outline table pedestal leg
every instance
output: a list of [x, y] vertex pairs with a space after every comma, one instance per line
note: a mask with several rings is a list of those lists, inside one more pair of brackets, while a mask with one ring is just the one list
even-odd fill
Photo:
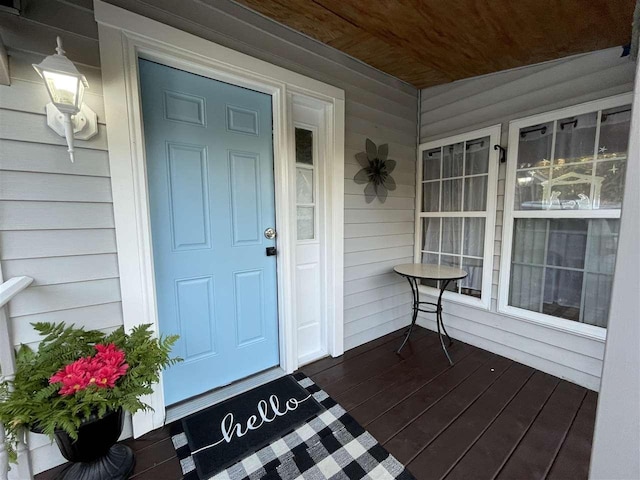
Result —
[[452, 343], [452, 340], [445, 328], [442, 318], [442, 297], [444, 292], [450, 281], [451, 280], [446, 280], [441, 286], [441, 288], [436, 309], [436, 320], [438, 332], [440, 339], [441, 344], [445, 354], [450, 364], [453, 365], [453, 362], [449, 354], [445, 345], [441, 330], [441, 328], [448, 340], [449, 347]]
[[407, 342], [411, 334], [417, 319], [419, 308], [419, 292], [416, 278], [410, 277], [406, 277], [410, 284], [412, 292], [413, 300], [413, 310], [412, 321], [405, 334], [405, 338], [396, 353], [400, 353], [400, 352]]
[[[445, 328], [442, 317], [442, 296], [451, 280], [446, 280], [442, 282], [435, 313], [436, 317], [437, 330], [443, 350], [450, 364], [453, 365], [453, 362], [449, 354], [444, 340], [443, 333], [447, 338], [449, 347], [453, 342]], [[411, 288], [413, 301], [413, 310], [412, 321], [405, 334], [404, 339], [397, 351], [398, 354], [407, 343], [415, 325], [417, 320], [418, 314], [420, 310], [420, 304], [418, 284], [416, 278], [406, 276]]]

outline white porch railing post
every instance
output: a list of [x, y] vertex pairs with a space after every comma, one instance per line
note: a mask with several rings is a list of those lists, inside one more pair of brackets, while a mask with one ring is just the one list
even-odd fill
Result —
[[[6, 307], [8, 301], [32, 283], [33, 279], [29, 277], [15, 277], [3, 283], [2, 271], [0, 271], [0, 381], [13, 380], [15, 373], [15, 358], [14, 349]], [[28, 448], [26, 444], [26, 432], [22, 431], [19, 435], [17, 448], [18, 458], [18, 465], [11, 468], [15, 470], [17, 479], [33, 479]], [[0, 424], [0, 480], [8, 480], [8, 453], [4, 445], [6, 433]]]

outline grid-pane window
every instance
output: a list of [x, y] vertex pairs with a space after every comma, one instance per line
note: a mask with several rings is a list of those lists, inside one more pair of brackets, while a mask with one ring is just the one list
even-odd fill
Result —
[[[495, 185], [497, 180], [497, 160], [493, 146], [499, 141], [499, 128], [494, 128], [422, 145], [420, 149], [420, 171], [419, 175], [420, 207], [418, 215], [416, 262], [453, 266], [464, 270], [469, 274], [465, 279], [449, 283], [447, 290], [466, 297], [474, 297], [486, 304], [491, 292], [485, 292], [487, 275], [492, 275], [491, 248], [493, 242]], [[439, 288], [438, 282], [422, 281], [428, 287]]]
[[603, 107], [587, 111], [583, 108], [574, 116], [546, 114], [544, 122], [527, 125], [525, 121], [512, 125], [512, 140], [517, 133], [518, 142], [512, 172], [507, 181], [513, 192], [513, 203], [506, 211], [511, 231], [507, 305], [542, 314], [606, 328], [617, 247], [620, 211], [622, 201], [630, 120], [630, 105], [610, 106], [603, 102]]

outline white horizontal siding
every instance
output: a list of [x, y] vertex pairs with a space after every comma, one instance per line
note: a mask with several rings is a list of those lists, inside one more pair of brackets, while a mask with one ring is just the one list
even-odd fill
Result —
[[346, 238], [344, 244], [344, 251], [347, 253], [370, 250], [374, 250], [386, 248], [409, 246], [413, 247], [414, 238], [413, 234], [397, 235], [387, 234], [383, 231], [381, 236], [371, 236], [363, 238]]
[[100, 229], [50, 230], [25, 230], [3, 231], [0, 237], [0, 253], [2, 260], [8, 260], [79, 255], [116, 253], [115, 231], [110, 228]]
[[12, 331], [15, 336], [20, 338], [22, 343], [31, 343], [39, 341], [39, 335], [33, 328], [31, 323], [38, 322], [51, 322], [56, 323], [63, 322], [88, 329], [95, 328], [112, 328], [122, 325], [122, 311], [120, 302], [107, 303], [41, 313], [22, 316], [17, 316], [12, 318]]
[[405, 282], [400, 278], [399, 280], [392, 283], [378, 288], [367, 290], [362, 292], [345, 295], [344, 305], [345, 309], [349, 309], [375, 302], [384, 299], [407, 293]]
[[[514, 119], [633, 90], [635, 66], [628, 57], [620, 58], [622, 48], [613, 48], [466, 80], [422, 90], [421, 94], [420, 141], [425, 142], [496, 124], [502, 124], [502, 145], [508, 148], [508, 122]], [[588, 387], [598, 390], [604, 347], [603, 342], [574, 335], [503, 315], [497, 313], [497, 298], [501, 248], [506, 164], [501, 164], [499, 171], [492, 283], [492, 301], [490, 311], [480, 311], [445, 301], [445, 322], [452, 327], [448, 330], [461, 339]], [[430, 320], [424, 319], [425, 325], [435, 327]]]
[[0, 139], [0, 170], [12, 171], [33, 172], [109, 177], [109, 170], [108, 155], [106, 151], [84, 149], [80, 150], [81, 154], [76, 156], [74, 163], [70, 162], [66, 146], [55, 146], [38, 143], [27, 143], [20, 141]]
[[105, 177], [75, 176], [63, 174], [5, 171], [0, 179], [0, 200], [16, 200], [70, 202], [87, 202], [112, 203], [111, 188], [109, 178]]
[[364, 224], [349, 224], [345, 225], [345, 239], [352, 239], [360, 237], [369, 237], [385, 235], [414, 234], [414, 222], [396, 222], [394, 223], [386, 223], [380, 226], [374, 223]]
[[24, 275], [34, 278], [33, 286], [39, 286], [78, 282], [89, 280], [98, 280], [108, 278], [118, 278], [118, 271], [117, 258], [116, 254], [101, 254], [99, 255], [79, 255], [42, 258], [7, 260], [3, 261], [3, 274], [8, 278]]
[[57, 202], [31, 201], [0, 201], [0, 230], [26, 230], [92, 228], [114, 228], [113, 212], [111, 204], [103, 203]]
[[[42, 114], [12, 110], [0, 109], [0, 138], [7, 140], [15, 140], [23, 142], [43, 143], [54, 145], [66, 145], [66, 141], [64, 137], [59, 136], [51, 129], [46, 124], [46, 118], [43, 111]], [[89, 140], [75, 140], [75, 147], [103, 150], [107, 149], [106, 128], [104, 125], [98, 125], [98, 132], [96, 136]], [[37, 84], [33, 84], [33, 89], [38, 88]]]
[[[29, 287], [11, 301], [9, 305], [9, 310], [11, 317], [24, 316], [99, 304], [117, 302], [121, 300], [118, 278], [107, 278], [109, 279], [93, 280], [68, 283]], [[13, 339], [16, 344], [20, 344], [20, 339]]]
[[[31, 81], [12, 78], [11, 86], [0, 85], [0, 108], [5, 109], [40, 114], [44, 112], [45, 105], [51, 101], [46, 91], [42, 86], [42, 81]], [[90, 89], [85, 92], [82, 102], [92, 109], [97, 115], [99, 123], [104, 124], [105, 115], [102, 95], [94, 93]]]
[[345, 296], [353, 295], [357, 293], [373, 291], [381, 287], [405, 282], [404, 280], [389, 269], [389, 270], [384, 273], [377, 275], [372, 275], [361, 278], [353, 278], [347, 281], [345, 278]]
[[[415, 148], [403, 143], [395, 143], [390, 141], [390, 139], [385, 138], [383, 142], [389, 144], [389, 158], [400, 160], [406, 160], [410, 165], [415, 164]], [[345, 133], [345, 153], [354, 153], [364, 151], [365, 142], [368, 135], [347, 130]], [[358, 164], [357, 160], [351, 155], [345, 155], [345, 164]]]
[[393, 267], [398, 264], [413, 262], [413, 254], [410, 256], [383, 261], [379, 261], [353, 266], [345, 266], [344, 273], [344, 281], [346, 283], [352, 280], [356, 280], [374, 276], [382, 275], [388, 273], [393, 274]]
[[374, 223], [380, 225], [380, 228], [384, 228], [384, 224], [388, 223], [405, 222], [413, 221], [414, 217], [414, 209], [402, 209], [398, 210], [386, 209], [359, 209], [345, 208], [345, 225], [351, 224]]

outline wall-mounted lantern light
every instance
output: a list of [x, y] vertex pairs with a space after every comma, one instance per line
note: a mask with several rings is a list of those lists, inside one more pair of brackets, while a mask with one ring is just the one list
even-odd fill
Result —
[[83, 104], [84, 91], [88, 88], [88, 83], [84, 75], [79, 72], [75, 66], [64, 54], [61, 38], [57, 36], [57, 43], [56, 54], [48, 56], [39, 65], [32, 65], [43, 79], [49, 96], [52, 102], [46, 105], [47, 123], [57, 134], [66, 138], [70, 160], [74, 162], [74, 148], [73, 143], [74, 137], [82, 140], [86, 140], [98, 134], [96, 113]]

